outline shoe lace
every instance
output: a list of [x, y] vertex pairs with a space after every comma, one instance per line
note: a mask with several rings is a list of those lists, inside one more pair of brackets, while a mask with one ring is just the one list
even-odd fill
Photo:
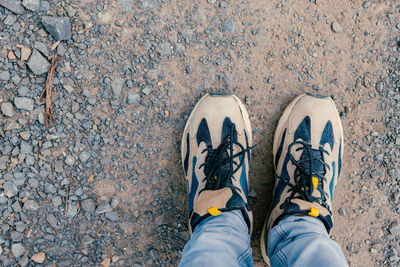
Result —
[[[326, 181], [325, 175], [326, 169], [330, 170], [330, 166], [324, 161], [324, 154], [329, 155], [329, 152], [327, 151], [321, 146], [317, 149], [313, 149], [310, 143], [302, 141], [296, 141], [289, 146], [288, 149], [290, 160], [295, 166], [294, 177], [295, 184], [290, 183], [289, 181], [276, 175], [276, 177], [286, 183], [290, 187], [289, 191], [291, 194], [286, 200], [285, 204], [296, 198], [311, 202], [316, 202], [330, 211], [330, 209], [326, 201], [328, 195], [322, 188], [321, 184]], [[292, 154], [292, 148], [296, 145], [302, 145], [294, 150], [297, 151], [302, 151], [299, 161], [295, 159]], [[320, 193], [321, 197], [313, 196], [314, 186], [313, 184], [316, 177], [318, 182], [316, 188]]]
[[[207, 181], [205, 187], [200, 192], [204, 190], [215, 190], [226, 187], [230, 188], [233, 190], [240, 190], [239, 188], [233, 185], [231, 179], [236, 180], [234, 175], [240, 168], [244, 162], [244, 155], [257, 145], [245, 148], [243, 145], [236, 141], [236, 128], [235, 124], [232, 124], [228, 135], [220, 145], [215, 149], [212, 148], [212, 145], [208, 145], [202, 152], [203, 153], [207, 152], [205, 162], [199, 166], [199, 169], [204, 167], [204, 172], [206, 176], [203, 181]], [[234, 146], [235, 145], [239, 148], [239, 152], [233, 154]], [[239, 157], [239, 162], [234, 161]]]

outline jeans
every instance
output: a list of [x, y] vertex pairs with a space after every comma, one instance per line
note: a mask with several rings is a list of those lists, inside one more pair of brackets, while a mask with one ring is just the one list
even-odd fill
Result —
[[[308, 216], [298, 216], [292, 215], [285, 217], [274, 227], [270, 231], [268, 235], [268, 256], [270, 260], [271, 266], [323, 266], [325, 267], [348, 266], [345, 258], [338, 244], [329, 238], [324, 225], [319, 219]], [[205, 219], [197, 226], [189, 241], [184, 248], [179, 266], [199, 266], [203, 267], [216, 266], [220, 267], [229, 266], [253, 266], [252, 250], [250, 246], [250, 237], [248, 233], [248, 228], [240, 211], [235, 210]]]

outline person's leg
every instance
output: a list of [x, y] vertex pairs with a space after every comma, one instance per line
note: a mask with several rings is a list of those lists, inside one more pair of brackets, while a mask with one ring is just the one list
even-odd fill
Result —
[[202, 220], [193, 233], [190, 240], [186, 245], [183, 251], [181, 261], [179, 267], [189, 266], [187, 267], [200, 266], [204, 267], [213, 266], [221, 267], [226, 266], [253, 266], [252, 250], [250, 246], [250, 238], [247, 226], [240, 211], [236, 210], [229, 212], [224, 212], [217, 216], [210, 217]]
[[269, 231], [268, 246], [268, 256], [272, 266], [312, 266], [339, 267], [348, 265], [339, 245], [330, 238], [323, 223], [317, 218], [309, 216], [301, 216], [291, 215], [284, 218], [275, 226]]

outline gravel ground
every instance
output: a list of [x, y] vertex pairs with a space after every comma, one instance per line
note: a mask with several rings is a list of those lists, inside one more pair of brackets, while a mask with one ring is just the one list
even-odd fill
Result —
[[[208, 91], [229, 91], [238, 95], [246, 104], [251, 115], [254, 139], [258, 146], [254, 151], [250, 185], [255, 222], [252, 244], [256, 266], [264, 266], [258, 242], [272, 190], [272, 139], [276, 123], [285, 107], [297, 94], [315, 92], [332, 96], [339, 107], [345, 133], [345, 167], [335, 197], [335, 224], [332, 236], [341, 246], [351, 266], [400, 266], [400, 110], [400, 1], [268, 1], [259, 1], [93, 0], [0, 0], [0, 213], [0, 261], [3, 266], [95, 266], [163, 266], [178, 265], [182, 249], [189, 238], [187, 226], [187, 203], [180, 158], [179, 143], [185, 121], [197, 100]], [[53, 54], [62, 60], [57, 64], [53, 84], [53, 119], [46, 130], [45, 100], [40, 100]]]

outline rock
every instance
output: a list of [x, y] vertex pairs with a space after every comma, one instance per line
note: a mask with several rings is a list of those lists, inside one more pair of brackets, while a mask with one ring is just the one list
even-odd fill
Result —
[[57, 227], [58, 222], [54, 215], [50, 213], [50, 215], [49, 213], [46, 217], [46, 221], [54, 228], [58, 228]]
[[17, 19], [15, 15], [9, 14], [11, 15], [8, 15], [4, 21], [3, 20], [4, 25], [8, 25], [9, 26], [13, 25], [16, 21]]
[[21, 60], [24, 61], [28, 60], [32, 52], [32, 49], [28, 47], [22, 46], [21, 49]]
[[63, 169], [64, 164], [63, 161], [59, 160], [57, 160], [54, 165], [54, 170], [58, 173], [60, 173], [64, 172], [64, 167]]
[[55, 196], [52, 198], [52, 202], [53, 206], [57, 208], [58, 206], [62, 204], [62, 200], [60, 196]]
[[0, 5], [9, 10], [17, 14], [23, 14], [25, 11], [22, 5], [21, 4], [21, 0], [0, 0]]
[[233, 34], [235, 30], [234, 25], [234, 24], [233, 20], [228, 20], [225, 24], [225, 29], [228, 33]]
[[32, 111], [34, 107], [34, 100], [26, 97], [15, 97], [14, 100], [14, 104], [18, 109], [22, 109], [30, 111]]
[[344, 216], [348, 215], [347, 214], [346, 210], [343, 208], [339, 208], [338, 213], [340, 214], [338, 215]]
[[216, 0], [208, 0], [206, 1], [210, 4], [215, 4], [216, 2]]
[[113, 211], [105, 213], [105, 216], [111, 221], [116, 222], [114, 221], [119, 221], [119, 217], [117, 213]]
[[14, 115], [14, 108], [12, 104], [13, 103], [7, 102], [3, 103], [2, 102], [1, 109], [2, 113], [6, 116], [11, 117]]
[[150, 87], [146, 87], [142, 89], [141, 91], [145, 96], [146, 94], [146, 96], [150, 94], [152, 90]]
[[134, 90], [130, 90], [129, 89], [127, 98], [128, 104], [134, 104], [139, 102], [140, 100], [140, 95], [133, 91]]
[[322, 89], [322, 87], [320, 85], [316, 84], [317, 85], [314, 85], [313, 84], [312, 89], [318, 91]]
[[40, 75], [48, 72], [50, 65], [50, 63], [35, 49], [34, 49], [32, 54], [29, 59], [28, 63], [27, 63], [32, 72], [36, 75]]
[[28, 154], [32, 153], [33, 149], [32, 145], [26, 141], [21, 141], [20, 148], [20, 153]]
[[134, 1], [132, 0], [117, 0], [118, 4], [120, 5], [123, 10], [123, 11], [127, 12], [132, 11], [133, 5], [134, 5]]
[[71, 155], [67, 155], [65, 159], [65, 163], [70, 166], [73, 166], [75, 162], [75, 158]]
[[371, 254], [375, 254], [379, 251], [375, 248], [370, 248], [370, 252]]
[[393, 235], [398, 236], [400, 233], [400, 227], [397, 221], [395, 221], [391, 223], [388, 229], [389, 229], [389, 232]]
[[104, 267], [109, 267], [111, 263], [111, 258], [107, 257], [106, 259], [105, 257], [101, 263], [101, 266]]
[[346, 247], [346, 248], [349, 252], [353, 252], [354, 246], [353, 242], [352, 242], [348, 243], [348, 245]]
[[0, 80], [5, 81], [9, 81], [10, 79], [10, 75], [8, 71], [4, 71], [0, 72]]
[[15, 60], [16, 58], [16, 57], [13, 51], [9, 51], [8, 55], [8, 59], [11, 60]]
[[50, 56], [49, 55], [49, 52], [47, 47], [45, 43], [39, 41], [35, 41], [34, 46], [35, 49], [37, 50], [46, 57]]
[[45, 253], [44, 252], [40, 252], [35, 254], [31, 257], [32, 261], [33, 261], [37, 263], [43, 263], [46, 257]]
[[113, 197], [111, 201], [111, 208], [114, 209], [119, 205], [120, 201], [121, 200], [117, 197]]
[[18, 193], [18, 189], [16, 185], [12, 181], [8, 180], [3, 184], [3, 188], [4, 192], [8, 198], [10, 198], [14, 196]]
[[384, 173], [385, 172], [376, 170], [370, 173], [371, 177], [371, 178], [376, 179], [383, 177], [384, 177]]
[[23, 0], [22, 5], [26, 8], [32, 11], [38, 11], [40, 7], [40, 0]]
[[144, 10], [150, 9], [158, 7], [158, 3], [156, 1], [152, 0], [142, 0], [141, 3], [140, 9]]
[[88, 245], [94, 242], [94, 240], [91, 236], [87, 235], [84, 235], [81, 241], [84, 245]]
[[21, 256], [25, 253], [25, 249], [23, 245], [20, 243], [16, 243], [12, 244], [11, 248], [12, 254], [13, 254], [15, 258], [17, 258]]
[[69, 40], [71, 37], [71, 24], [69, 19], [67, 18], [45, 16], [44, 16], [42, 18], [42, 23], [45, 27], [48, 32], [52, 35], [55, 40]]
[[335, 22], [332, 22], [331, 26], [332, 30], [336, 33], [342, 32], [342, 27], [338, 22], [334, 21]]
[[122, 78], [117, 78], [113, 80], [111, 84], [111, 87], [113, 91], [114, 97], [116, 99], [120, 98], [124, 81]]
[[68, 217], [72, 218], [76, 216], [77, 212], [78, 212], [76, 204], [74, 201], [70, 201], [68, 206], [67, 213]]
[[39, 208], [38, 204], [33, 200], [27, 200], [24, 204], [23, 208], [24, 210], [33, 211], [37, 211]]
[[83, 163], [87, 161], [91, 156], [89, 152], [82, 152], [79, 156], [79, 158]]
[[104, 202], [98, 206], [95, 212], [96, 214], [100, 214], [108, 212], [111, 212], [112, 210], [112, 209], [109, 203], [108, 202]]
[[363, 8], [367, 9], [371, 4], [371, 2], [369, 1], [365, 1], [362, 6], [363, 6]]
[[93, 199], [88, 198], [90, 199], [86, 199], [81, 202], [81, 206], [83, 210], [89, 213], [93, 213], [95, 210], [95, 204], [93, 200]]
[[255, 189], [253, 188], [251, 188], [248, 194], [249, 197], [255, 198], [257, 195], [257, 193]]

